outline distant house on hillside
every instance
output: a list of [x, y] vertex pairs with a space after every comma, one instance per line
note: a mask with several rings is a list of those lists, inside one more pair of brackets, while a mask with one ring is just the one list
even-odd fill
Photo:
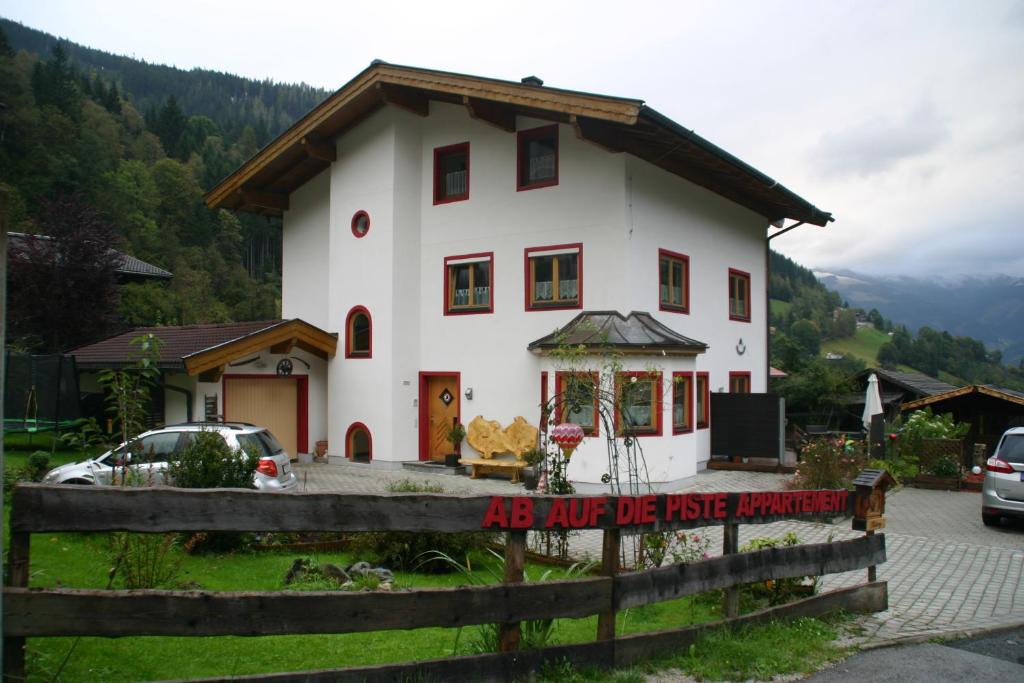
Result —
[[[173, 277], [172, 273], [159, 267], [144, 261], [134, 256], [120, 252], [115, 252], [117, 257], [116, 277], [119, 284], [152, 280], [169, 280]], [[24, 233], [8, 232], [8, 259], [25, 258], [27, 254], [53, 252], [45, 246], [53, 238], [43, 235], [32, 235]]]
[[875, 374], [879, 381], [879, 389], [886, 418], [892, 419], [899, 415], [901, 404], [919, 399], [930, 397], [957, 389], [956, 386], [919, 372], [907, 372], [875, 368], [868, 368], [853, 377], [858, 393], [850, 396], [846, 404], [855, 414], [860, 415], [863, 409], [866, 391], [870, 375]]

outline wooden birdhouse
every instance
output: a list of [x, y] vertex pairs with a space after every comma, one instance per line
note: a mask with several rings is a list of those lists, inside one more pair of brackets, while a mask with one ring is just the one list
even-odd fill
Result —
[[885, 494], [888, 488], [897, 483], [885, 469], [865, 469], [860, 472], [853, 482], [855, 488], [854, 515], [852, 526], [853, 530], [866, 531], [874, 531], [885, 527], [884, 513], [885, 509]]

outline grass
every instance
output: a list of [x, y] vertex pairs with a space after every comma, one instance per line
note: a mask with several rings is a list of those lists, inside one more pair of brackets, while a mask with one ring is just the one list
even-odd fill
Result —
[[770, 299], [769, 303], [770, 307], [770, 313], [775, 316], [779, 316], [784, 315], [788, 312], [792, 305], [791, 302], [774, 299]]
[[871, 326], [858, 328], [853, 337], [831, 340], [822, 343], [821, 348], [822, 355], [829, 352], [839, 353], [861, 359], [869, 366], [877, 365], [877, 352], [883, 344], [889, 341], [888, 335], [884, 332], [878, 330]]
[[[338, 635], [305, 635], [299, 636], [176, 638], [165, 637], [83, 638], [75, 645], [75, 638], [35, 638], [28, 641], [29, 680], [51, 680], [71, 648], [75, 647], [59, 677], [63, 681], [122, 681], [185, 678], [379, 664], [451, 656], [458, 636], [461, 654], [474, 635], [474, 626], [458, 631], [438, 628]], [[39, 534], [32, 537], [31, 586], [38, 587], [106, 588], [110, 566], [107, 534]], [[295, 554], [238, 552], [230, 555], [183, 556], [178, 583], [211, 591], [284, 590], [283, 578]], [[632, 633], [672, 628], [718, 618], [718, 603], [696, 598], [686, 598], [619, 613], [618, 633]], [[592, 641], [596, 632], [596, 617], [557, 621], [555, 639], [559, 644]], [[459, 575], [429, 575], [396, 573], [396, 588], [451, 587], [467, 583]], [[355, 560], [342, 553], [319, 554], [317, 560], [343, 565]], [[539, 577], [548, 567], [527, 566], [527, 574]], [[482, 554], [472, 561], [477, 569], [486, 559]], [[560, 569], [551, 578], [562, 578]]]

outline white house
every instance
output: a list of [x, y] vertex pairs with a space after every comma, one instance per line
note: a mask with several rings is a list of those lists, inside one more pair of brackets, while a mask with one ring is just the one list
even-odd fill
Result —
[[[553, 331], [570, 325], [573, 342], [602, 339], [621, 353], [621, 376], [598, 378], [606, 388], [635, 378], [651, 392], [633, 406], [651, 481], [669, 482], [693, 475], [710, 458], [709, 392], [767, 390], [767, 227], [787, 219], [824, 226], [832, 217], [746, 164], [638, 101], [549, 88], [533, 77], [516, 83], [374, 62], [208, 193], [208, 206], [283, 218], [283, 317], [338, 336], [337, 354], [323, 346], [325, 362], [292, 367], [293, 373], [324, 373], [308, 385], [325, 389], [308, 403], [324, 402], [304, 415], [309, 443], [326, 437], [330, 455], [384, 465], [437, 458], [450, 449], [443, 436], [454, 417], [467, 424], [476, 414], [508, 425], [518, 415], [537, 425], [542, 400], [558, 393], [565, 379], [563, 362], [552, 355]], [[600, 424], [572, 458], [571, 479], [596, 483], [608, 468]], [[587, 424], [587, 410], [577, 410], [570, 419]]]

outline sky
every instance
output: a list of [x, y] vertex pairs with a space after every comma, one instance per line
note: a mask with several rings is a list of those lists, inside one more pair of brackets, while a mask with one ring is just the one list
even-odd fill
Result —
[[336, 89], [377, 58], [390, 62], [512, 80], [536, 74], [550, 86], [637, 98], [769, 175], [836, 218], [828, 227], [802, 226], [773, 241], [771, 246], [810, 268], [925, 277], [998, 274], [1024, 277], [1024, 1], [814, 1], [646, 2], [638, 5], [601, 0], [498, 3], [446, 0], [442, 2], [272, 2], [4, 0], [0, 15], [86, 46], [187, 69], [195, 67]]

